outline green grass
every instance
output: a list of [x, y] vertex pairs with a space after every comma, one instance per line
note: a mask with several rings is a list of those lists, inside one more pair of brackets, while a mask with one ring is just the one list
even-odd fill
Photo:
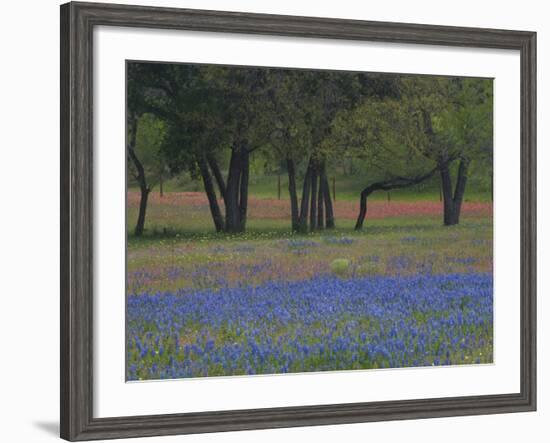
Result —
[[491, 227], [492, 219], [484, 219], [480, 217], [464, 218], [459, 225], [451, 227], [443, 227], [441, 217], [389, 217], [381, 219], [367, 220], [362, 231], [354, 231], [355, 221], [348, 219], [337, 219], [335, 229], [327, 230], [304, 234], [292, 232], [289, 221], [276, 219], [248, 219], [246, 232], [229, 234], [215, 232], [210, 215], [206, 213], [201, 218], [173, 220], [167, 226], [164, 220], [156, 219], [156, 207], [148, 209], [148, 219], [143, 237], [134, 237], [133, 232], [137, 211], [129, 208], [127, 220], [129, 246], [140, 245], [147, 245], [161, 240], [178, 242], [183, 241], [219, 242], [295, 238], [316, 238], [346, 236], [379, 236], [391, 238], [406, 235], [415, 235], [420, 234], [424, 236], [436, 231], [449, 233], [454, 232], [460, 232], [466, 229], [475, 231], [479, 227]]
[[[398, 189], [387, 192], [376, 192], [370, 198], [376, 201], [386, 200], [413, 201], [440, 201], [439, 181], [436, 176], [432, 180], [409, 188]], [[336, 194], [336, 200], [349, 201], [358, 201], [361, 190], [371, 182], [363, 177], [355, 175], [331, 174], [329, 178], [331, 193], [333, 192], [333, 178], [335, 182]], [[259, 198], [278, 198], [278, 175], [250, 175], [249, 194]], [[164, 187], [164, 192], [203, 192], [202, 182], [183, 177], [166, 181]], [[464, 201], [486, 202], [491, 201], [491, 191], [473, 182], [473, 186], [468, 187], [465, 194]], [[288, 178], [286, 174], [280, 174], [281, 186], [281, 199], [288, 199]], [[298, 178], [299, 193], [302, 179]], [[154, 188], [154, 192], [159, 192], [158, 185]], [[137, 190], [137, 185], [131, 188]]]
[[[466, 217], [458, 226], [444, 227], [438, 217], [396, 217], [367, 221], [364, 231], [354, 231], [352, 224], [344, 221], [334, 230], [305, 234], [292, 234], [285, 221], [269, 220], [256, 224], [252, 219], [247, 233], [229, 235], [201, 229], [197, 226], [195, 230], [158, 232], [147, 231], [143, 238], [128, 237], [128, 290], [132, 293], [151, 291], [214, 287], [217, 276], [222, 276], [227, 281], [255, 284], [278, 278], [305, 279], [324, 273], [342, 274], [340, 263], [346, 262], [345, 274], [349, 276], [374, 275], [415, 274], [419, 272], [449, 273], [462, 272], [492, 272], [492, 218]], [[143, 271], [151, 275], [144, 279], [138, 276]], [[259, 263], [262, 270], [254, 270]]]

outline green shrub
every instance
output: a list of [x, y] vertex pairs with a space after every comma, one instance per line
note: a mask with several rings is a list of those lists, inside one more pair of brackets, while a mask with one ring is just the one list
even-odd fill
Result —
[[347, 274], [349, 270], [350, 266], [350, 260], [341, 258], [340, 258], [333, 260], [330, 265], [331, 270], [336, 274], [341, 277]]

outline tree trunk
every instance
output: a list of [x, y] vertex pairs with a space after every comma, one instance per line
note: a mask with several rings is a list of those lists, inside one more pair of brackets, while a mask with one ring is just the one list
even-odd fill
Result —
[[202, 177], [205, 190], [209, 203], [210, 210], [215, 227], [217, 232], [222, 232], [224, 229], [224, 222], [218, 203], [211, 175], [206, 161], [203, 157], [198, 160], [199, 169]]
[[240, 148], [234, 147], [232, 151], [229, 168], [226, 191], [226, 216], [225, 227], [228, 232], [238, 232], [240, 227], [240, 219], [239, 196], [241, 173], [242, 164], [240, 152]]
[[324, 229], [324, 195], [321, 177], [319, 175], [319, 186], [317, 204], [317, 228], [321, 230]]
[[222, 173], [216, 160], [210, 153], [207, 157], [208, 164], [213, 173], [217, 183], [220, 193], [225, 204], [226, 198], [226, 187]]
[[360, 199], [360, 209], [355, 226], [355, 230], [360, 230], [363, 228], [363, 224], [367, 213], [367, 198], [372, 192], [369, 186], [361, 192]]
[[444, 208], [444, 226], [451, 226], [459, 223], [462, 202], [465, 191], [467, 180], [467, 175], [469, 164], [469, 159], [465, 158], [462, 158], [459, 164], [455, 188], [453, 195], [453, 188], [451, 175], [449, 169], [449, 162], [446, 162], [440, 166], [441, 183], [443, 196]]
[[150, 192], [150, 189], [147, 185], [145, 173], [143, 165], [137, 156], [135, 150], [137, 131], [137, 126], [138, 120], [136, 116], [132, 115], [129, 121], [129, 129], [130, 133], [129, 142], [127, 148], [129, 158], [131, 159], [137, 171], [136, 180], [138, 181], [140, 188], [140, 201], [138, 217], [134, 232], [136, 236], [140, 236], [144, 233], [144, 228], [148, 196]]
[[392, 189], [396, 189], [403, 188], [418, 184], [432, 177], [437, 170], [440, 169], [440, 165], [423, 175], [409, 178], [394, 178], [374, 183], [364, 188], [360, 195], [360, 208], [355, 227], [356, 230], [361, 230], [367, 213], [367, 199], [369, 195], [375, 191], [381, 190], [388, 191]]
[[467, 177], [469, 164], [469, 159], [462, 158], [459, 165], [457, 180], [455, 191], [453, 199], [454, 202], [455, 224], [459, 223], [460, 214], [467, 181]]
[[452, 181], [449, 169], [449, 165], [448, 162], [444, 162], [440, 167], [441, 185], [443, 197], [444, 223], [447, 226], [456, 224], [455, 219], [455, 208], [453, 200], [452, 189]]
[[239, 231], [244, 232], [246, 228], [247, 214], [248, 193], [249, 175], [249, 153], [247, 149], [243, 149], [241, 153], [241, 169], [240, 190], [239, 213]]
[[312, 169], [311, 178], [311, 192], [310, 215], [310, 231], [315, 231], [317, 227], [317, 192], [318, 174], [317, 165], [315, 164]]
[[297, 231], [299, 227], [298, 199], [297, 195], [296, 186], [296, 175], [294, 162], [291, 158], [287, 158], [287, 169], [289, 181], [288, 186], [291, 206], [291, 210], [292, 230]]
[[319, 163], [318, 171], [319, 183], [317, 205], [317, 225], [318, 229], [324, 229], [325, 225], [324, 206], [324, 201], [325, 197], [324, 193], [323, 178], [326, 174], [325, 175], [325, 170], [326, 166], [324, 161]]
[[311, 181], [312, 171], [312, 163], [310, 159], [306, 173], [303, 183], [302, 196], [300, 212], [298, 230], [301, 232], [307, 232], [308, 228], [307, 224], [308, 222], [308, 212], [309, 206]]
[[145, 188], [140, 186], [140, 201], [138, 217], [136, 225], [134, 234], [139, 237], [143, 235], [148, 198], [151, 189]]
[[240, 146], [234, 147], [232, 151], [227, 182], [225, 203], [226, 207], [226, 213], [225, 228], [227, 232], [243, 232], [246, 228], [249, 178], [249, 158], [250, 152], [246, 147], [246, 142]]
[[325, 212], [325, 225], [327, 229], [333, 229], [335, 226], [335, 222], [333, 208], [332, 199], [331, 199], [329, 182], [326, 173], [326, 165], [323, 163], [320, 174], [320, 187], [321, 187], [324, 200]]

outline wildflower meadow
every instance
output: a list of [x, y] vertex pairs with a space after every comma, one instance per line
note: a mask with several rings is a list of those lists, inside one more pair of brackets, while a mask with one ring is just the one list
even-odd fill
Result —
[[127, 241], [126, 270], [126, 381], [206, 377], [488, 364], [493, 362], [493, 79], [313, 69], [128, 61], [126, 65]]
[[[344, 225], [353, 221], [341, 217], [342, 228], [315, 234], [298, 235], [285, 231], [282, 221], [271, 219], [272, 230], [263, 230], [269, 219], [260, 218], [257, 229], [241, 235], [200, 234], [200, 216], [207, 223], [207, 202], [199, 206], [200, 194], [152, 198], [151, 218], [159, 223], [152, 238], [130, 239], [128, 253], [127, 316], [127, 380], [137, 380], [385, 368], [491, 363], [493, 358], [492, 233], [489, 203], [475, 204], [459, 226], [443, 228], [436, 214], [425, 216], [423, 204], [417, 216], [412, 215], [408, 204], [376, 202], [385, 212], [394, 211], [393, 216], [374, 218], [365, 232], [356, 233]], [[187, 200], [195, 216], [189, 218], [190, 235], [165, 233], [160, 227], [168, 214], [177, 209], [184, 210]], [[260, 211], [271, 211], [274, 201], [266, 199]], [[406, 208], [402, 215], [400, 205]]]

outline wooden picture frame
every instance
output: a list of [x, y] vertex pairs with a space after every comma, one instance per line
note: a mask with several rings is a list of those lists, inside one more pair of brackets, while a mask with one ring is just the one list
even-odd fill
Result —
[[[228, 431], [438, 417], [532, 411], [536, 409], [536, 34], [532, 32], [375, 22], [334, 19], [162, 8], [91, 3], [69, 3], [61, 6], [61, 320], [61, 437], [69, 441]], [[93, 418], [93, 246], [92, 101], [92, 29], [99, 25], [129, 27], [222, 32], [372, 41], [518, 50], [521, 57], [521, 323], [521, 388], [519, 394], [507, 394], [277, 408], [104, 418]]]

